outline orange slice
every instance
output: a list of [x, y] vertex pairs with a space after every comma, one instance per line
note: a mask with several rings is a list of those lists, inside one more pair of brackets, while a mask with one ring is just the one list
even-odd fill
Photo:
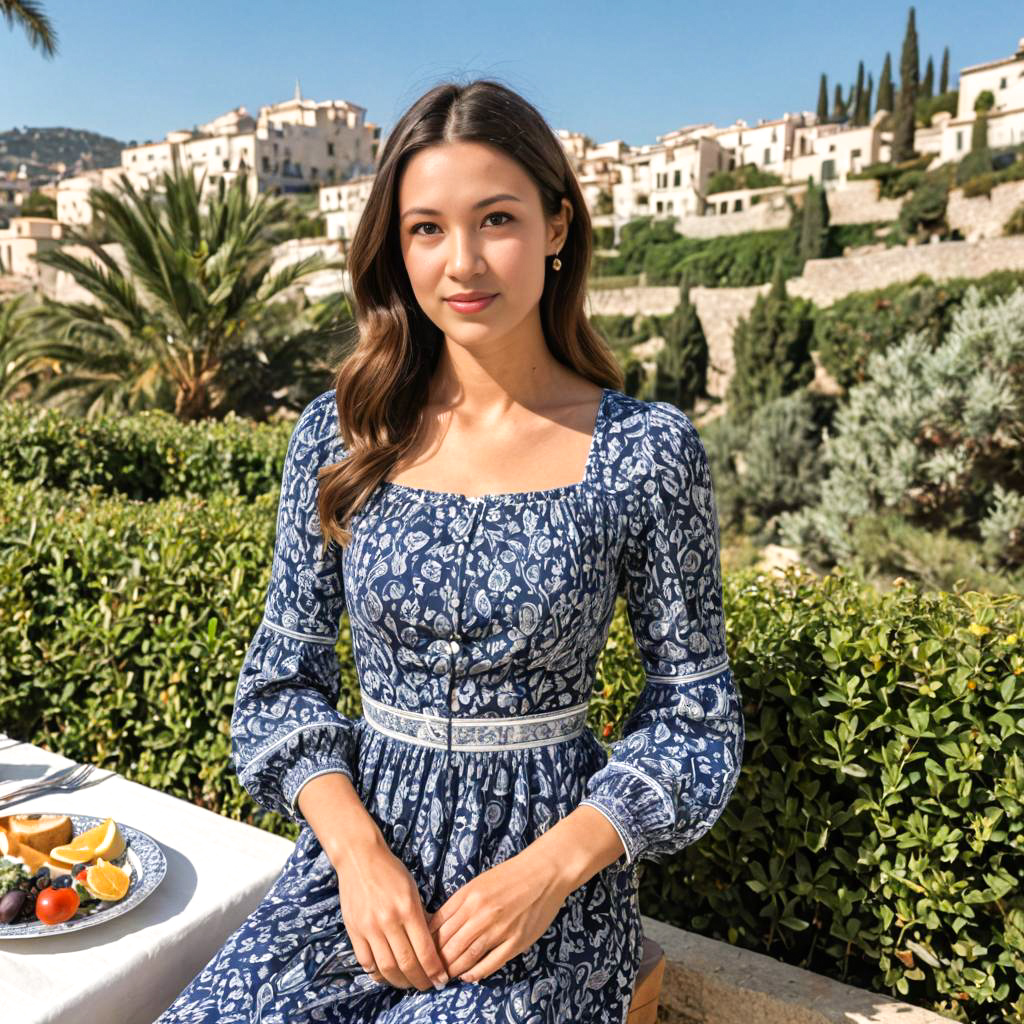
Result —
[[114, 860], [124, 852], [126, 844], [113, 818], [109, 818], [78, 836], [69, 844], [52, 848], [49, 855], [56, 861], [70, 865], [89, 861], [101, 856]]
[[131, 876], [121, 868], [116, 865], [112, 864], [100, 857], [96, 864], [87, 868], [84, 883], [86, 889], [99, 899], [107, 901], [117, 901], [123, 898], [127, 892], [131, 882]]

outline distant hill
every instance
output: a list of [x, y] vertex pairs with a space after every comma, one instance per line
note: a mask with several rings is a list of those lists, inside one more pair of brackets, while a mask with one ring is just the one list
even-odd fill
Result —
[[107, 166], [120, 165], [121, 151], [127, 144], [116, 139], [85, 130], [62, 127], [23, 127], [0, 132], [0, 174], [18, 170], [22, 163], [26, 165], [29, 176], [69, 174]]

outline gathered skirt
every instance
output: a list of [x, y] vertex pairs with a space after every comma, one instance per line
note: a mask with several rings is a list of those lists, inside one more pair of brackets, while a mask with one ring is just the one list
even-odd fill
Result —
[[[285, 865], [265, 897], [154, 1024], [303, 1024], [308, 1021], [336, 1024], [398, 1024], [458, 1022], [518, 1024], [624, 1024], [642, 954], [643, 936], [638, 905], [636, 867], [619, 858], [572, 892], [542, 937], [485, 978], [472, 983], [453, 978], [441, 989], [400, 988], [369, 977], [357, 961], [340, 911], [338, 877], [311, 828], [305, 824]], [[587, 779], [608, 761], [606, 752], [588, 727], [570, 739], [512, 749], [447, 751], [384, 733], [361, 716], [355, 720], [358, 748], [357, 791], [391, 849], [410, 871], [427, 912], [433, 912], [472, 878], [521, 851], [580, 804]]]

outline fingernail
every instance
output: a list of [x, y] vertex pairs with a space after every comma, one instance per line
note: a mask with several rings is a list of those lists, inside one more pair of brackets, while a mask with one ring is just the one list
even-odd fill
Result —
[[443, 973], [437, 978], [432, 980], [434, 987], [439, 990], [445, 986], [449, 980], [447, 973]]

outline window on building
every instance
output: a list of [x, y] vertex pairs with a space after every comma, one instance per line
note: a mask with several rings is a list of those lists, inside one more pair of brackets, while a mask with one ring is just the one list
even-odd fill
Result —
[[851, 155], [853, 158], [857, 158], [861, 156], [861, 152], [862, 152], [860, 148], [856, 148], [852, 150]]
[[1000, 84], [999, 89], [1003, 89], [1007, 88], [1007, 80], [1005, 76], [1000, 79]]
[[[230, 166], [230, 161], [225, 157], [222, 161], [222, 170], [228, 170]], [[244, 163], [244, 157], [243, 160]]]
[[335, 148], [333, 142], [327, 141], [327, 156], [335, 156]]
[[958, 151], [961, 151], [963, 147], [963, 132], [959, 130], [956, 134], [956, 147]]
[[674, 186], [678, 188], [681, 184], [681, 171], [677, 169], [674, 173]]
[[763, 164], [769, 164], [771, 161], [771, 151], [769, 147], [764, 148]]
[[262, 170], [265, 172], [269, 172], [270, 168], [270, 161], [268, 156], [264, 155], [262, 158]]
[[742, 211], [742, 200], [739, 198], [735, 198], [733, 205], [733, 212]]
[[720, 203], [719, 212], [723, 214], [728, 212], [728, 200], [724, 200]]
[[656, 202], [656, 212], [659, 213], [663, 212], [663, 204], [660, 200]]

